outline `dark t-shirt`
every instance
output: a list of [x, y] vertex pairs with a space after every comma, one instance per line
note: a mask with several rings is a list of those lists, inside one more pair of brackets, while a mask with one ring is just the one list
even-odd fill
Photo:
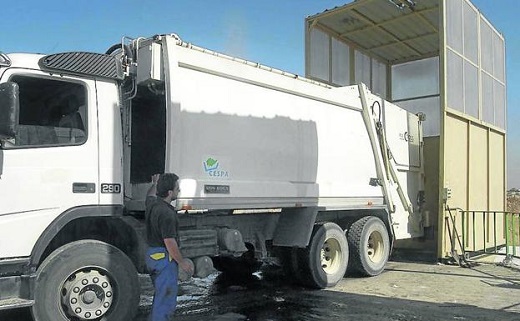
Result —
[[166, 247], [163, 240], [167, 238], [177, 238], [177, 231], [178, 225], [177, 214], [174, 207], [167, 203], [161, 198], [153, 196], [148, 196], [146, 200], [146, 210], [145, 214], [146, 224], [146, 236], [148, 245], [152, 247]]

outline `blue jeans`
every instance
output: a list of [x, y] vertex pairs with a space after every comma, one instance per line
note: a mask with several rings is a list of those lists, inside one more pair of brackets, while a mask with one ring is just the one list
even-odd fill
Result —
[[151, 321], [168, 321], [173, 315], [175, 311], [177, 303], [178, 283], [178, 266], [175, 260], [171, 259], [165, 247], [149, 247], [146, 253], [145, 261], [153, 283], [155, 291], [150, 318]]

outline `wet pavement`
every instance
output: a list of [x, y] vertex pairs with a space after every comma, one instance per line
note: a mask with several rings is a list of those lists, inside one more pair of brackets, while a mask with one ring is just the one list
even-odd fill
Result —
[[[390, 262], [386, 270], [379, 276], [370, 278], [352, 277], [344, 278], [336, 287], [326, 290], [311, 290], [289, 283], [279, 269], [268, 267], [250, 277], [237, 278], [227, 275], [215, 273], [204, 279], [193, 279], [181, 284], [178, 301], [178, 308], [174, 320], [193, 321], [259, 321], [372, 320], [377, 321], [436, 320], [520, 320], [520, 272], [516, 269], [488, 264], [477, 265], [469, 269], [446, 265]], [[133, 321], [146, 321], [151, 307], [153, 289], [148, 277], [143, 275], [140, 280], [142, 288], [141, 302], [138, 314]], [[0, 312], [0, 321], [31, 321], [30, 315], [27, 310], [21, 309], [16, 311]]]
[[[374, 320], [382, 321], [411, 320], [520, 320], [520, 274], [518, 270], [495, 265], [485, 264], [475, 266], [470, 269], [446, 265], [397, 262], [390, 262], [384, 273], [379, 276], [371, 278], [357, 277], [346, 277], [334, 288], [327, 290], [311, 290], [289, 283], [280, 270], [270, 267], [248, 278], [234, 278], [228, 275], [215, 274], [203, 280], [194, 279], [182, 284], [178, 308], [175, 320], [228, 321], [242, 320], [257, 321]], [[147, 294], [152, 288], [146, 289], [147, 281], [144, 277], [142, 303], [139, 314], [135, 321], [145, 321], [148, 314], [151, 297]]]

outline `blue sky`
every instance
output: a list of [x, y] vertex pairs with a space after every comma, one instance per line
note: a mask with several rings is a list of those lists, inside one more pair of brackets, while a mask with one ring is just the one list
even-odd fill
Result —
[[[113, 44], [119, 42], [122, 36], [134, 37], [168, 33], [177, 33], [185, 40], [198, 45], [299, 74], [304, 74], [304, 17], [350, 2], [350, 0], [259, 0], [255, 1], [223, 0], [218, 1], [200, 0], [53, 0], [22, 0], [9, 2], [2, 5], [0, 24], [0, 50], [7, 52], [32, 52], [47, 53], [76, 50], [103, 52]], [[519, 0], [473, 0], [473, 2], [506, 38], [508, 97], [508, 187], [520, 187], [520, 104], [520, 20], [518, 16]]]

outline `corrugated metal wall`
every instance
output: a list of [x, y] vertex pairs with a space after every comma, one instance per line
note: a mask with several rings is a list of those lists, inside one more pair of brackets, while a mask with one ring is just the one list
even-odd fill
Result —
[[[445, 24], [441, 60], [441, 89], [443, 100], [443, 121], [441, 156], [442, 163], [441, 176], [442, 188], [451, 188], [451, 198], [445, 201], [450, 208], [460, 208], [466, 211], [504, 211], [506, 183], [505, 172], [505, 70], [504, 39], [468, 0], [444, 0], [442, 8]], [[480, 251], [493, 246], [496, 239], [499, 244], [504, 242], [503, 224], [493, 224], [490, 216], [465, 214], [464, 218], [457, 216], [455, 230], [460, 237], [464, 236], [464, 245], [466, 251]], [[449, 256], [452, 247], [449, 230], [454, 231], [451, 222], [446, 220], [448, 213], [438, 217], [441, 230], [438, 253], [439, 257]], [[500, 213], [497, 218], [497, 222], [504, 222]], [[445, 202], [440, 199], [441, 212]], [[462, 219], [466, 222], [463, 230]], [[453, 232], [451, 238], [457, 236]], [[457, 251], [461, 250], [457, 244]]]

